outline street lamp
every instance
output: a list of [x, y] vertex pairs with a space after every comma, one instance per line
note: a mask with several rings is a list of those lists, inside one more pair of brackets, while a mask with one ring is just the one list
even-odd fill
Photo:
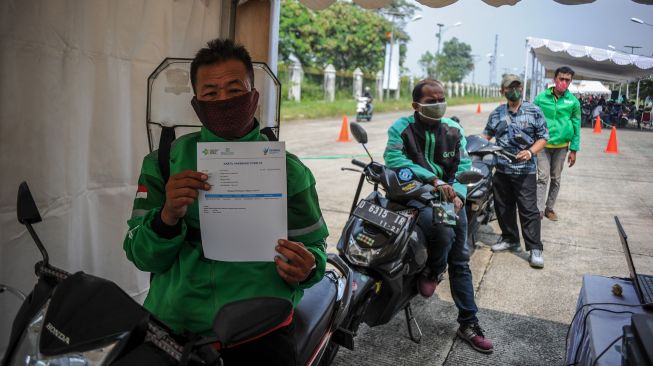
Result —
[[445, 25], [441, 23], [437, 23], [438, 28], [438, 32], [436, 33], [436, 37], [438, 40], [438, 46], [436, 55], [440, 54], [441, 45], [442, 33], [448, 29], [462, 25], [462, 22], [459, 21], [454, 24], [450, 26], [445, 27]]
[[[388, 71], [387, 79], [388, 81], [386, 91], [386, 100], [389, 100], [390, 90], [390, 77], [392, 73], [392, 58], [394, 43], [394, 21], [396, 16], [403, 15], [398, 12], [387, 12], [387, 14], [392, 16], [391, 24], [392, 28], [390, 34], [390, 45], [389, 50], [388, 63], [387, 67]], [[416, 14], [409, 22], [420, 20], [422, 18], [422, 14]]]
[[624, 45], [624, 47], [632, 49], [631, 50], [631, 54], [634, 54], [634, 49], [638, 49], [643, 47], [641, 46], [636, 46]]
[[648, 23], [638, 18], [633, 17], [629, 19], [631, 20], [631, 21], [636, 23], [641, 24], [647, 25], [651, 27], [653, 27], [653, 24]]

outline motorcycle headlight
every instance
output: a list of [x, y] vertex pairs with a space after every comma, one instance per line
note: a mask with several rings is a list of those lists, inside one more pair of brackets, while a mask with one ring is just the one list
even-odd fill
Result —
[[392, 245], [387, 245], [376, 248], [361, 246], [355, 238], [350, 237], [348, 243], [346, 254], [347, 259], [353, 264], [365, 267], [369, 267], [375, 262], [384, 258], [388, 252], [392, 250]]
[[40, 336], [43, 329], [43, 325], [49, 302], [34, 316], [21, 337], [11, 361], [9, 365], [16, 366], [30, 365], [39, 366], [99, 366], [103, 364], [115, 346], [120, 341], [114, 341], [104, 347], [84, 352], [75, 352], [62, 355], [52, 356], [44, 356], [39, 351]]

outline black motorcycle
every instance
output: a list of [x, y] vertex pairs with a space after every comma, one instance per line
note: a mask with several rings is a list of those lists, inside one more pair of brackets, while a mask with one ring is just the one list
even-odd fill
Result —
[[[24, 301], [13, 323], [9, 343], [2, 366], [30, 365], [222, 365], [220, 349], [245, 342], [273, 328], [289, 316], [293, 308], [290, 300], [275, 298], [257, 298], [233, 302], [221, 308], [214, 319], [212, 337], [202, 337], [192, 334], [176, 335], [111, 281], [81, 272], [72, 274], [51, 265], [47, 251], [31, 225], [41, 221], [41, 217], [27, 185], [24, 181], [19, 187], [17, 213], [19, 222], [25, 225], [44, 258], [34, 266], [38, 280], [33, 290]], [[347, 315], [351, 298], [352, 277], [346, 264], [337, 255], [329, 255], [325, 277], [307, 291], [294, 312], [298, 365], [316, 365], [321, 362], [331, 338]], [[14, 291], [4, 285], [3, 290]]]
[[[353, 159], [353, 164], [362, 169], [343, 168], [361, 173], [350, 214], [337, 245], [338, 254], [352, 268], [354, 286], [350, 309], [345, 321], [334, 335], [330, 349], [333, 357], [340, 345], [353, 350], [355, 336], [362, 321], [371, 327], [388, 323], [399, 311], [404, 310], [410, 339], [417, 343], [421, 340], [422, 333], [412, 311], [410, 302], [418, 292], [417, 281], [425, 266], [427, 258], [427, 248], [425, 236], [417, 224], [418, 214], [425, 208], [433, 208], [433, 222], [454, 225], [457, 217], [452, 203], [441, 200], [436, 188], [423, 182], [408, 168], [392, 169], [372, 160], [369, 164]], [[351, 123], [351, 130], [354, 137], [366, 150], [367, 136], [365, 131], [358, 123]], [[455, 177], [465, 185], [481, 178], [478, 173], [469, 171]], [[365, 180], [374, 185], [374, 191], [366, 197], [358, 201]], [[381, 187], [385, 194], [378, 191]]]
[[471, 254], [473, 253], [478, 236], [478, 230], [481, 225], [486, 225], [491, 221], [497, 218], [494, 209], [493, 186], [492, 182], [498, 159], [501, 158], [511, 161], [516, 161], [515, 155], [507, 152], [501, 147], [489, 141], [480, 135], [470, 135], [466, 137], [467, 143], [466, 150], [472, 162], [472, 166], [471, 170], [481, 174], [482, 178], [477, 182], [468, 184], [466, 200], [466, 213], [468, 221], [467, 238], [467, 244]]

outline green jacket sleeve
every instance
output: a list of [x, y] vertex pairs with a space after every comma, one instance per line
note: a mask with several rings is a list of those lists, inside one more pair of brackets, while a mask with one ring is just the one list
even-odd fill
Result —
[[407, 122], [403, 123], [403, 120], [399, 120], [392, 125], [388, 131], [388, 141], [383, 155], [386, 167], [397, 168], [408, 167], [421, 179], [425, 181], [432, 181], [436, 176], [435, 174], [413, 162], [404, 153], [404, 144], [401, 135], [407, 124]]
[[[460, 161], [457, 168], [456, 175], [466, 171], [470, 170], [472, 164], [469, 156], [466, 150], [466, 140], [464, 130], [460, 127], [461, 134], [461, 138], [459, 144], [458, 150], [460, 155]], [[464, 203], [465, 202], [467, 191], [467, 186], [460, 183], [456, 180], [453, 185], [454, 190]]]
[[581, 114], [580, 103], [575, 99], [575, 104], [570, 118], [573, 130], [573, 133], [569, 148], [572, 151], [580, 151], [580, 136]]
[[302, 243], [313, 255], [315, 259], [315, 270], [311, 276], [297, 286], [302, 289], [308, 288], [312, 286], [323, 278], [325, 271], [327, 257], [325, 240], [328, 235], [328, 230], [320, 209], [318, 197], [315, 187], [315, 180], [310, 170], [299, 161], [293, 154], [287, 161], [288, 181], [288, 240]]
[[161, 238], [153, 230], [151, 225], [163, 204], [165, 196], [165, 185], [159, 172], [156, 151], [144, 159], [138, 182], [138, 191], [134, 200], [132, 216], [128, 223], [128, 230], [123, 243], [123, 247], [129, 260], [140, 270], [153, 273], [161, 273], [167, 271], [172, 265], [177, 257], [179, 249], [183, 242], [186, 234], [185, 224], [182, 219], [180, 234], [170, 239]]

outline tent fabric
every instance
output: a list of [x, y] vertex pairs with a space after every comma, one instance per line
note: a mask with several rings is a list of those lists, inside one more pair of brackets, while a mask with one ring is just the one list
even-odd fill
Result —
[[547, 69], [547, 77], [552, 77], [555, 69], [562, 66], [569, 66], [576, 72], [574, 79], [579, 80], [583, 79], [621, 82], [649, 77], [653, 72], [653, 58], [639, 55], [631, 55], [609, 50], [564, 42], [532, 37], [527, 37], [527, 48], [533, 51], [537, 60]]
[[578, 86], [578, 90], [580, 94], [589, 95], [610, 95], [611, 91], [599, 81], [581, 81]]
[[[391, 0], [352, 0], [362, 7], [369, 9], [380, 8], [388, 6], [391, 2]], [[314, 10], [321, 10], [325, 9], [337, 1], [335, 0], [299, 0], [306, 6]], [[417, 0], [420, 4], [433, 8], [441, 8], [457, 2], [459, 0]], [[481, 0], [489, 5], [496, 7], [507, 5], [515, 5], [522, 0]], [[566, 5], [576, 5], [592, 3], [597, 0], [552, 0], [558, 3]], [[631, 0], [641, 4], [653, 5], [653, 0]]]
[[[73, 0], [2, 0], [0, 4], [0, 161], [0, 281], [28, 293], [34, 284], [34, 264], [41, 258], [27, 231], [16, 220], [16, 195], [20, 181], [27, 181], [44, 220], [34, 226], [50, 254], [50, 263], [71, 272], [82, 270], [114, 281], [132, 296], [142, 295], [149, 286], [148, 275], [137, 271], [133, 264], [127, 261], [122, 245], [134, 196], [141, 163], [148, 150], [145, 122], [147, 77], [165, 57], [193, 57], [196, 51], [220, 33], [221, 5], [219, 1], [195, 0], [165, 0], [95, 1]], [[0, 296], [0, 355], [6, 345], [10, 326], [19, 304], [11, 295]]]

